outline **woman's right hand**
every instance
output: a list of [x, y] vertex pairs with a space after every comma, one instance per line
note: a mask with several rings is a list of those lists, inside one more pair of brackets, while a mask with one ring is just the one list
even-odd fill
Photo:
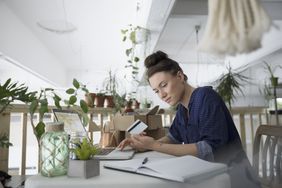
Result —
[[116, 147], [120, 148], [121, 152], [126, 146], [130, 146], [130, 145], [132, 141], [131, 138], [127, 138], [125, 139]]

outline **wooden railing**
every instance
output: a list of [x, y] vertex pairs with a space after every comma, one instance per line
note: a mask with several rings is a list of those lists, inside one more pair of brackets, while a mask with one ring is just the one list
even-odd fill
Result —
[[[11, 114], [16, 113], [21, 113], [21, 126], [20, 133], [21, 137], [20, 142], [20, 156], [18, 156], [19, 161], [20, 159], [19, 175], [25, 175], [26, 165], [27, 136], [27, 128], [29, 120], [29, 114], [27, 105], [15, 105], [0, 115], [0, 132], [3, 133], [4, 132], [10, 134]], [[239, 119], [238, 123], [235, 122], [239, 130], [244, 147], [246, 148], [247, 143], [246, 134], [246, 118], [250, 120], [251, 136], [252, 143], [254, 139], [255, 127], [263, 123], [267, 123], [266, 111], [264, 107], [245, 107], [243, 108], [233, 108], [232, 112], [235, 119]], [[113, 109], [109, 108], [94, 108], [89, 111], [90, 123], [87, 129], [92, 139], [93, 139], [93, 131], [99, 131], [99, 127], [104, 124], [104, 121], [111, 120], [114, 114]], [[0, 151], [0, 170], [8, 171], [8, 160], [9, 150], [1, 148]], [[175, 112], [170, 110], [166, 110], [162, 116], [163, 126], [169, 126], [175, 116]], [[52, 122], [54, 118], [51, 112], [47, 118]], [[259, 118], [255, 125], [254, 119]], [[54, 107], [50, 107], [49, 111], [50, 110]]]
[[[247, 146], [246, 129], [249, 128], [250, 128], [251, 134], [247, 136], [250, 136], [251, 144], [252, 147], [253, 145], [253, 144], [256, 128], [260, 125], [264, 123], [268, 123], [268, 119], [267, 110], [265, 107], [237, 107], [232, 109], [232, 114], [235, 124], [239, 132], [242, 142], [244, 148], [246, 151]], [[249, 127], [245, 126], [247, 125], [247, 120], [249, 120], [249, 124], [248, 122]], [[236, 115], [238, 119], [238, 122], [235, 121], [236, 119]], [[256, 124], [255, 122], [256, 119]]]

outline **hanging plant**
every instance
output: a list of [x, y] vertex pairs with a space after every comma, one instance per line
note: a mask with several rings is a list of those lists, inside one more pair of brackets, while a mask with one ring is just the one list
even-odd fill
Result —
[[127, 62], [125, 66], [125, 68], [130, 68], [131, 70], [132, 79], [138, 82], [137, 78], [139, 71], [139, 69], [137, 65], [140, 60], [140, 58], [137, 54], [136, 49], [136, 45], [141, 43], [147, 41], [148, 37], [148, 30], [142, 27], [138, 26], [133, 26], [131, 23], [130, 25], [129, 23], [128, 28], [124, 29], [121, 30], [122, 37], [122, 41], [125, 42], [130, 42], [130, 47], [125, 50], [125, 53], [127, 57]]

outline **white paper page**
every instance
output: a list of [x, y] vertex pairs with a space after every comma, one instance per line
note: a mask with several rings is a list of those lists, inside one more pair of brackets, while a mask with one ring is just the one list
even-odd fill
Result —
[[[203, 176], [203, 179], [208, 176], [205, 174], [210, 173], [217, 174], [226, 171], [227, 168], [226, 165], [217, 163], [213, 163], [206, 161], [200, 159], [192, 156], [185, 156], [181, 157], [177, 157], [169, 159], [162, 160], [156, 161], [152, 163], [148, 163], [142, 166], [144, 166], [153, 169], [164, 176], [167, 176], [172, 178], [175, 177], [181, 178], [185, 180], [193, 179], [194, 178], [201, 179], [201, 176]], [[219, 173], [214, 173], [217, 172]]]

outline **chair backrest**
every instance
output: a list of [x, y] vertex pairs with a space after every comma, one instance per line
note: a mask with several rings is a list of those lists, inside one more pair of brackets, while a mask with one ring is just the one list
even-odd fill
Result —
[[281, 162], [282, 156], [282, 126], [270, 125], [260, 125], [257, 130], [254, 142], [253, 155], [253, 165], [256, 172], [262, 184], [267, 186], [274, 187], [278, 187], [282, 185], [282, 160]]

